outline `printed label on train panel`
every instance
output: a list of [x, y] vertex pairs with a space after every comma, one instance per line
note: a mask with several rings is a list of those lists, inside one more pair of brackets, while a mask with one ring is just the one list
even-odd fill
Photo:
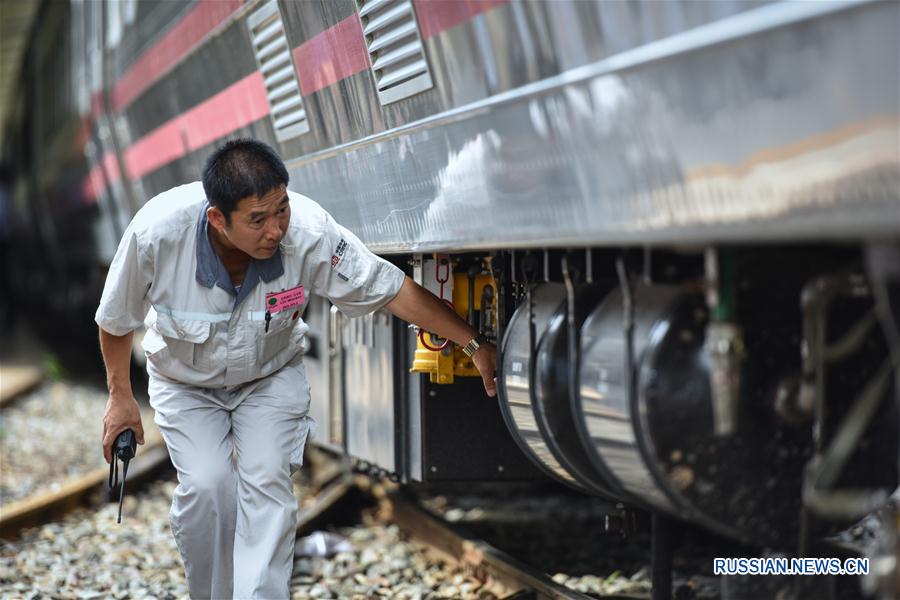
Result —
[[276, 313], [291, 308], [303, 305], [306, 301], [304, 287], [300, 286], [279, 292], [270, 292], [266, 294], [266, 310], [270, 313]]

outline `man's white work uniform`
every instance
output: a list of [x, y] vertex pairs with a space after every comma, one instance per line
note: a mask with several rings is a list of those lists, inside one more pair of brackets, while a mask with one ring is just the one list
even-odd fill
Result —
[[169, 518], [184, 563], [191, 598], [288, 598], [295, 535], [297, 503], [291, 491], [290, 472], [299, 467], [312, 420], [307, 417], [310, 395], [302, 360], [302, 339], [308, 327], [300, 316], [304, 301], [312, 292], [328, 298], [350, 317], [378, 310], [399, 292], [405, 277], [401, 270], [371, 253], [359, 240], [312, 200], [289, 191], [292, 220], [275, 256], [264, 260], [253, 260], [238, 290], [208, 240], [205, 193], [199, 182], [174, 188], [153, 198], [138, 212], [123, 236], [109, 272], [96, 317], [97, 324], [112, 335], [123, 335], [145, 323], [148, 328], [142, 344], [147, 356], [150, 401], [179, 477]]

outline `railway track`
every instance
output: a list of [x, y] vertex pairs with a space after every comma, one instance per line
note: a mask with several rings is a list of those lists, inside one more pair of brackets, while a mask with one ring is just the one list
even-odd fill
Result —
[[[93, 470], [84, 475], [63, 483], [59, 489], [43, 493], [12, 503], [3, 509], [0, 515], [0, 539], [9, 539], [17, 537], [23, 529], [62, 519], [66, 515], [74, 510], [95, 504], [97, 498], [106, 499], [118, 499], [118, 491], [108, 489], [108, 467], [104, 466]], [[147, 441], [129, 467], [127, 486], [127, 493], [137, 490], [141, 485], [158, 477], [160, 472], [169, 465], [169, 457], [162, 439], [158, 437]]]
[[[0, 539], [16, 538], [23, 529], [62, 519], [73, 510], [95, 505], [114, 498], [118, 500], [118, 491], [108, 489], [109, 468], [100, 459], [100, 465], [77, 476], [70, 477], [50, 487], [45, 485], [29, 496], [5, 504], [0, 511]], [[143, 418], [145, 429], [145, 444], [139, 447], [138, 454], [129, 467], [127, 493], [138, 490], [141, 486], [159, 477], [160, 473], [170, 464], [168, 454], [162, 437], [152, 420], [152, 412], [144, 411]], [[55, 446], [55, 452], [72, 451], [59, 445], [59, 440], [46, 440], [47, 445]], [[45, 454], [33, 460], [46, 460]], [[13, 452], [18, 449], [9, 448], [5, 451]], [[12, 398], [7, 405], [16, 399]]]
[[[396, 484], [352, 472], [348, 459], [311, 445], [307, 454], [307, 466], [303, 484], [308, 500], [302, 504], [299, 513], [298, 537], [329, 526], [336, 522], [360, 521], [360, 514], [375, 507], [375, 520], [385, 527], [397, 527], [402, 537], [426, 555], [429, 561], [444, 564], [446, 570], [475, 583], [479, 598], [523, 599], [528, 598], [575, 599], [596, 598], [573, 591], [554, 581], [547, 575], [434, 515]], [[16, 539], [25, 529], [60, 520], [75, 508], [96, 506], [98, 499], [117, 500], [116, 493], [106, 490], [105, 467], [63, 485], [58, 491], [23, 500], [3, 511], [1, 538]], [[127, 496], [133, 496], [171, 470], [164, 445], [160, 441], [141, 448], [129, 474]], [[611, 595], [603, 598], [643, 598], [638, 595]], [[123, 524], [132, 522], [127, 510]], [[135, 535], [123, 527], [122, 536]]]
[[[467, 597], [512, 599], [535, 598], [644, 598], [640, 595], [584, 595], [554, 581], [545, 573], [500, 550], [429, 509], [403, 487], [382, 478], [354, 472], [349, 458], [312, 444], [307, 449], [304, 468], [297, 483], [301, 502], [298, 514], [298, 538], [323, 529], [335, 530], [338, 524], [368, 522], [370, 526], [392, 531], [397, 544], [409, 544], [410, 552], [420, 552], [428, 557], [427, 565], [441, 564], [447, 579], [465, 582], [458, 589], [477, 591]], [[79, 523], [80, 530], [67, 545], [76, 553], [65, 561], [81, 562], [92, 552], [90, 543], [81, 548], [86, 530], [93, 530], [106, 540], [140, 538], [145, 517], [154, 529], [166, 526], [164, 511], [174, 483], [159, 488], [158, 481], [172, 481], [173, 470], [161, 435], [145, 414], [146, 445], [140, 447], [129, 469], [123, 525], [117, 526], [105, 516], [105, 504], [118, 502], [118, 489], [107, 489], [108, 468], [104, 463], [53, 488], [37, 486], [38, 493], [6, 504], [0, 511], [0, 534], [6, 562], [0, 569], [0, 595], [29, 596], [25, 589], [6, 587], [27, 575], [29, 567], [20, 563], [18, 554], [47, 540], [65, 536], [66, 523]], [[132, 577], [158, 576], [168, 569], [170, 578], [181, 579], [180, 564], [174, 551], [169, 559], [160, 561], [152, 570], [133, 572]], [[152, 545], [157, 548], [170, 542], [168, 530], [158, 534]], [[140, 498], [154, 489], [158, 488], [149, 509]], [[404, 577], [428, 581], [429, 574], [421, 572]], [[35, 573], [35, 580], [48, 581], [44, 574]], [[22, 402], [43, 402], [43, 396]], [[50, 558], [36, 561], [50, 567]], [[68, 590], [81, 588], [70, 580]], [[363, 539], [356, 544], [364, 548], [369, 544]], [[46, 548], [48, 556], [58, 552], [53, 548]], [[363, 577], [358, 567], [352, 576]], [[108, 595], [109, 590], [101, 589], [97, 593]], [[63, 585], [57, 577], [55, 585]]]
[[540, 598], [561, 599], [587, 599], [592, 597], [571, 590], [555, 582], [544, 573], [534, 569], [483, 541], [470, 537], [460, 530], [430, 514], [400, 489], [395, 489], [387, 497], [393, 508], [392, 520], [412, 538], [423, 543], [439, 554], [443, 559], [456, 562], [484, 583], [486, 588], [496, 591], [498, 597], [512, 599]]
[[[393, 483], [356, 474], [353, 479], [354, 488], [377, 502], [379, 520], [396, 525], [410, 539], [424, 546], [435, 559], [449, 563], [462, 570], [482, 583], [481, 591], [491, 593], [497, 598], [522, 600], [531, 598], [552, 599], [581, 599], [598, 598], [640, 600], [650, 596], [638, 594], [586, 595], [570, 589], [556, 582], [545, 573], [526, 564], [513, 556], [470, 534], [461, 528], [440, 518], [426, 508], [402, 487]], [[331, 456], [330, 461], [338, 457]]]

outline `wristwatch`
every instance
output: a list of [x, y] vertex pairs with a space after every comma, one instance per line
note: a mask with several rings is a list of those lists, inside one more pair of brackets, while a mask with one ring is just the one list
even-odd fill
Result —
[[463, 353], [468, 357], [472, 357], [472, 356], [480, 347], [480, 346], [488, 341], [486, 337], [480, 334], [478, 334], [472, 339], [464, 346], [462, 348]]

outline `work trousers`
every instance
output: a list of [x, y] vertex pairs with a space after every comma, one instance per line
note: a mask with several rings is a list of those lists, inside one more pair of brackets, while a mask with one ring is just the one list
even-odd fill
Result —
[[288, 598], [296, 530], [297, 502], [293, 494], [290, 474], [301, 465], [303, 450], [312, 421], [307, 416], [309, 405], [309, 388], [303, 364], [298, 360], [265, 378], [230, 389], [215, 390], [177, 383], [159, 374], [148, 364], [150, 402], [179, 479], [169, 517], [173, 533], [183, 561], [191, 599], [263, 598], [268, 599]]

